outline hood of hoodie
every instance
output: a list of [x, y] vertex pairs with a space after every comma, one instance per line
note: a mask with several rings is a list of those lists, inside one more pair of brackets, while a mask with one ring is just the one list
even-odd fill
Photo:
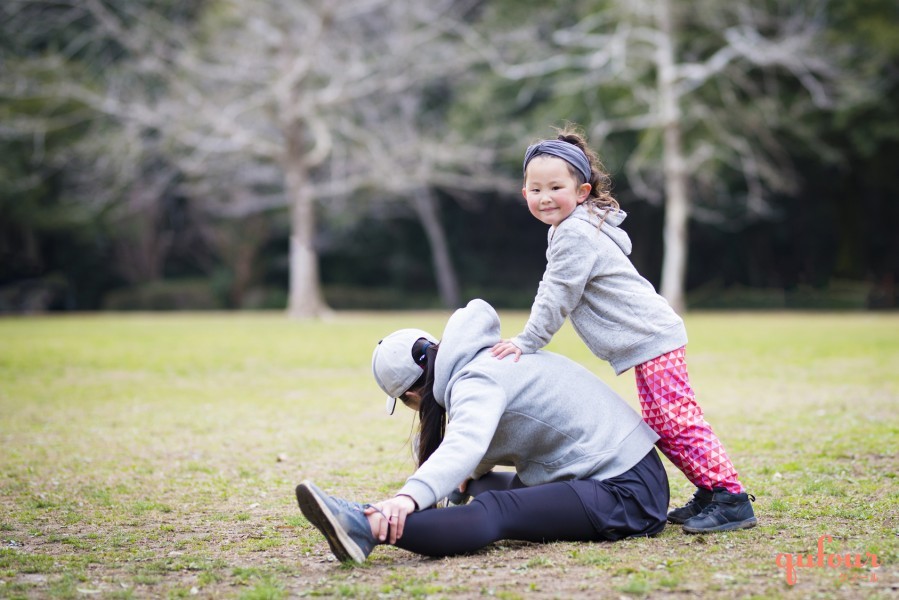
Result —
[[625, 255], [630, 255], [632, 248], [632, 243], [627, 233], [619, 227], [628, 215], [624, 210], [603, 209], [599, 209], [596, 214], [592, 213], [588, 208], [583, 205], [578, 205], [569, 217], [569, 219], [577, 219], [588, 223], [594, 227], [598, 227], [604, 215], [605, 219], [599, 229], [600, 233], [605, 235], [615, 242], [621, 249]]
[[465, 307], [454, 312], [448, 321], [441, 339], [435, 367], [434, 394], [438, 403], [445, 408], [445, 394], [452, 377], [471, 362], [479, 352], [494, 345], [501, 340], [500, 321], [495, 309], [485, 301], [475, 298]]

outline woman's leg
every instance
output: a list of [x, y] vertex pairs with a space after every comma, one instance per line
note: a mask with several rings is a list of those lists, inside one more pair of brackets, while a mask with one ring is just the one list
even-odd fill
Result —
[[685, 347], [674, 351], [637, 366], [635, 372], [643, 419], [661, 438], [656, 444], [671, 461], [696, 487], [708, 490], [723, 488], [735, 495], [743, 491], [738, 475], [722, 444], [705, 419], [690, 384], [685, 361]]
[[472, 552], [500, 539], [510, 539], [537, 542], [564, 541], [591, 541], [657, 533], [664, 527], [668, 496], [667, 477], [654, 449], [635, 467], [621, 476], [602, 481], [586, 480], [553, 483], [504, 491], [489, 491], [479, 494], [468, 505], [417, 512], [407, 517], [403, 535], [396, 546], [427, 556], [443, 556]]
[[551, 483], [522, 489], [505, 491], [486, 491], [473, 498], [470, 504], [442, 509], [429, 509], [409, 515], [406, 520], [402, 538], [397, 541], [396, 546], [420, 554], [431, 556], [442, 556], [469, 553], [501, 539], [513, 539], [536, 542], [562, 540], [583, 541], [598, 538], [577, 494], [565, 483]]

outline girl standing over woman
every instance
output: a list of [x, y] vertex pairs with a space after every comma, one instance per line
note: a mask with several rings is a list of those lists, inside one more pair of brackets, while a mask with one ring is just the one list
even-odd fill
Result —
[[[384, 338], [373, 352], [372, 369], [379, 387], [388, 395], [387, 411], [392, 414], [397, 399], [420, 415], [418, 468], [393, 497], [367, 506], [330, 496], [307, 480], [295, 488], [302, 514], [326, 537], [337, 559], [364, 562], [377, 544], [389, 544], [427, 556], [445, 556], [471, 552], [503, 538], [536, 542], [613, 540], [658, 534], [664, 529], [669, 496], [667, 475], [654, 446], [657, 436], [626, 402], [587, 369], [565, 357], [548, 352], [536, 352], [516, 362], [494, 360], [489, 349], [500, 340], [500, 323], [494, 308], [478, 299], [451, 315], [440, 342], [424, 331], [404, 328]], [[473, 477], [466, 491], [474, 496], [469, 504], [441, 509], [427, 510]], [[515, 467], [515, 473], [491, 470], [498, 465]]]
[[704, 418], [689, 382], [685, 359], [686, 331], [682, 320], [630, 262], [631, 240], [619, 226], [626, 216], [611, 194], [610, 178], [580, 132], [569, 128], [561, 130], [555, 140], [545, 140], [529, 146], [525, 154], [523, 195], [533, 216], [550, 227], [548, 233], [547, 266], [523, 332], [492, 347], [495, 358], [533, 353], [547, 344], [569, 316], [577, 334], [597, 357], [610, 362], [617, 375], [634, 367], [643, 419], [660, 437], [657, 445], [698, 489], [689, 504], [668, 513], [669, 522], [681, 524], [686, 532], [699, 533], [749, 528], [758, 524], [751, 503], [754, 497], [744, 492], [735, 469], [721, 443]]

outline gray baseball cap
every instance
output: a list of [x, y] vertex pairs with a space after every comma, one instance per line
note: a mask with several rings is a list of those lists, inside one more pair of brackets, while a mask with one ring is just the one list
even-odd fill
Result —
[[374, 377], [379, 387], [387, 394], [386, 409], [388, 414], [392, 415], [395, 409], [396, 399], [407, 391], [421, 376], [423, 371], [412, 355], [413, 346], [417, 340], [423, 338], [433, 344], [437, 344], [437, 339], [423, 330], [415, 329], [402, 329], [392, 333], [378, 342], [374, 350], [372, 358], [372, 369]]

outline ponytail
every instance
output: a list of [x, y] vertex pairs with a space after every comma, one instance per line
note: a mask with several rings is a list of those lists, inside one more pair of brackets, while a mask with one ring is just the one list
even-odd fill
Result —
[[435, 372], [435, 361], [439, 347], [438, 345], [429, 345], [425, 351], [427, 363], [423, 376], [410, 388], [420, 393], [421, 401], [419, 412], [418, 459], [418, 466], [422, 465], [439, 446], [445, 436], [446, 424], [446, 410], [436, 401], [433, 391]]
[[[557, 130], [557, 139], [575, 145], [583, 151], [590, 163], [591, 169], [590, 181], [581, 181], [581, 183], [589, 183], [591, 187], [590, 195], [584, 203], [591, 213], [598, 215], [600, 211], [605, 211], [600, 222], [600, 228], [610, 210], [616, 212], [621, 208], [611, 192], [611, 179], [595, 152], [588, 147], [584, 134], [576, 127], [570, 124], [565, 127]], [[579, 180], [583, 177], [576, 169], [571, 170]]]

